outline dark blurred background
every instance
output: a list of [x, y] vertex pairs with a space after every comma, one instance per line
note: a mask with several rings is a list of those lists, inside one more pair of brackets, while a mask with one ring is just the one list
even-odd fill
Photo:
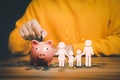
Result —
[[26, 8], [30, 2], [32, 0], [0, 0], [0, 60], [3, 60], [9, 58], [9, 56], [11, 56], [9, 51], [8, 48], [8, 41], [9, 33], [13, 30], [15, 26], [15, 22], [21, 17], [22, 17], [22, 16], [24, 13], [26, 9]]

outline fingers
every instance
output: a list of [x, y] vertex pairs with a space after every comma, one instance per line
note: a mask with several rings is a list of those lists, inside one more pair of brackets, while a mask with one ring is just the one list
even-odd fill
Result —
[[37, 19], [36, 21], [35, 19], [31, 21], [31, 26], [33, 30], [39, 39], [40, 39], [42, 34], [40, 33], [42, 33], [42, 29], [40, 25], [37, 21]]
[[42, 35], [43, 39], [46, 37], [47, 33], [45, 30], [42, 30]]
[[30, 39], [29, 36], [30, 35], [25, 25], [23, 25], [20, 31], [20, 33], [21, 33], [23, 38], [28, 39]]
[[40, 24], [37, 22], [38, 21], [34, 19], [30, 21], [23, 25], [20, 30], [20, 33], [23, 38], [29, 40], [35, 39], [39, 40], [43, 40], [43, 38], [45, 38], [47, 34], [47, 32], [41, 28]]
[[32, 28], [31, 23], [29, 22], [25, 24], [26, 27], [29, 33], [29, 36], [33, 39], [37, 38], [36, 37], [36, 35]]
[[25, 38], [24, 32], [23, 32], [21, 28], [20, 33], [23, 38]]

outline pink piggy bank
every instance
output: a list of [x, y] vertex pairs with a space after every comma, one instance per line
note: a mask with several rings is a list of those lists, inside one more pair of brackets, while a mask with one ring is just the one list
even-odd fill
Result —
[[52, 46], [53, 46], [53, 41], [51, 40], [49, 40], [45, 42], [39, 42], [36, 40], [32, 40], [32, 46], [30, 54], [31, 58], [33, 64], [37, 66], [50, 66], [50, 64], [54, 56], [54, 50]]

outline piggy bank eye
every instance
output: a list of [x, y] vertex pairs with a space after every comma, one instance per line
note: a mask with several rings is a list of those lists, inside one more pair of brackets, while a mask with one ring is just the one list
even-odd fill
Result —
[[44, 48], [44, 51], [47, 51], [48, 49], [49, 48]]
[[39, 50], [39, 48], [36, 48], [36, 50]]

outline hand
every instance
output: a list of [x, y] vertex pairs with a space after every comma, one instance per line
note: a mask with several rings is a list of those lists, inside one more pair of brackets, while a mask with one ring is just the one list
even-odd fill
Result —
[[23, 25], [22, 26], [20, 30], [20, 34], [23, 38], [27, 40], [31, 40], [35, 39], [41, 41], [43, 40], [43, 37], [44, 39], [47, 34], [48, 33], [44, 30], [42, 28], [38, 22], [36, 22], [38, 21], [34, 19], [30, 21]]

